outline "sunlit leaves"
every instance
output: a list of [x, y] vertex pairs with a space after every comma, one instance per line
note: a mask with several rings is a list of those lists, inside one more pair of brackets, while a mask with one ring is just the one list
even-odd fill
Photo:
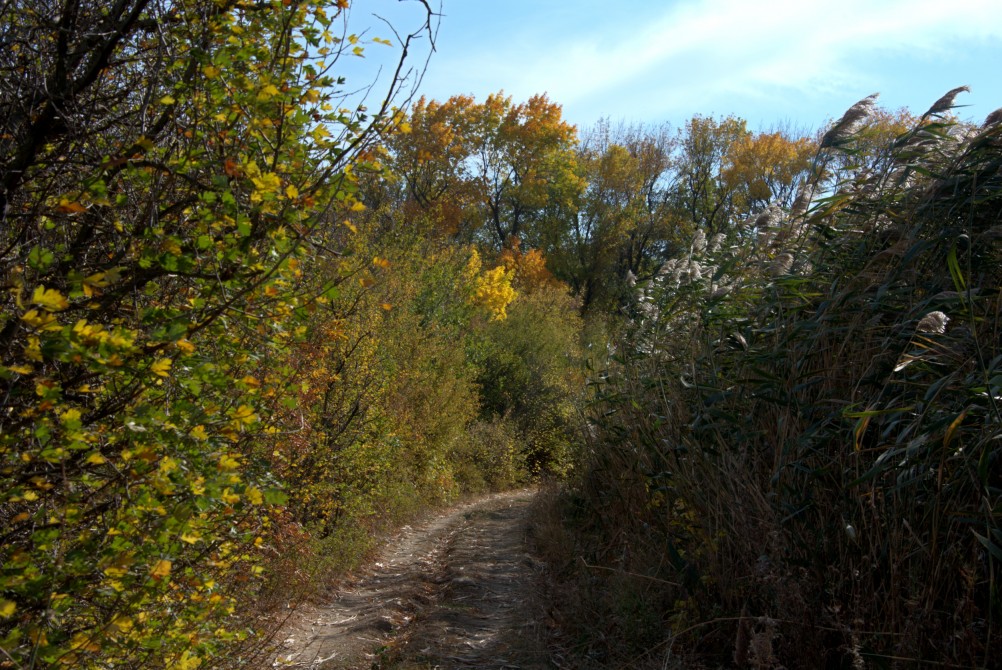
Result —
[[781, 132], [745, 134], [726, 149], [725, 163], [721, 175], [724, 182], [732, 188], [738, 188], [743, 211], [748, 213], [774, 202], [789, 206], [796, 195], [799, 187], [809, 176], [813, 158], [817, 150], [815, 143], [806, 137], [797, 138]]
[[149, 575], [155, 579], [162, 579], [166, 578], [171, 574], [172, 562], [165, 559], [160, 559], [153, 564], [149, 571]]
[[151, 366], [151, 371], [156, 375], [162, 377], [168, 377], [170, 369], [172, 365], [172, 359], [163, 358], [155, 361]]
[[[364, 127], [353, 112], [332, 106], [333, 58], [321, 63], [300, 40], [318, 21], [334, 43], [332, 19], [345, 5], [312, 2], [267, 7], [188, 0], [141, 11], [137, 3], [82, 3], [60, 30], [71, 50], [79, 49], [82, 67], [56, 73], [57, 44], [37, 15], [19, 15], [8, 33], [15, 47], [34, 35], [36, 61], [1, 70], [20, 74], [0, 87], [4, 142], [14, 149], [3, 156], [5, 211], [16, 212], [1, 228], [4, 272], [0, 388], [6, 404], [0, 416], [0, 504], [7, 505], [0, 569], [0, 644], [11, 661], [133, 667], [151, 647], [168, 667], [196, 668], [216, 646], [232, 641], [233, 594], [257, 581], [239, 582], [229, 570], [259, 579], [256, 537], [268, 537], [269, 514], [284, 500], [262, 454], [277, 427], [263, 424], [258, 407], [297, 399], [280, 370], [316, 304], [302, 286], [305, 239], [316, 231], [321, 207], [348, 199], [335, 177], [365, 148]], [[213, 586], [195, 586], [193, 574]], [[6, 49], [0, 59], [20, 59]]]
[[38, 286], [34, 291], [32, 297], [32, 302], [37, 305], [50, 312], [62, 311], [69, 307], [69, 301], [57, 289], [48, 289], [43, 286]]
[[408, 131], [397, 135], [391, 140], [394, 167], [407, 183], [410, 195], [422, 209], [434, 213], [446, 233], [476, 233], [501, 248], [530, 233], [547, 205], [581, 188], [575, 169], [573, 149], [576, 139], [575, 128], [563, 120], [561, 107], [540, 94], [523, 103], [517, 103], [500, 93], [491, 95], [481, 104], [467, 96], [455, 96], [444, 102], [418, 100], [405, 123]]

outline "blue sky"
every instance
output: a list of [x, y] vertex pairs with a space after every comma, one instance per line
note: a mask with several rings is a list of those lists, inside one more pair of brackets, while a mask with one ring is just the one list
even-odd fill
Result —
[[[919, 113], [954, 86], [969, 85], [972, 91], [957, 98], [959, 116], [979, 121], [1002, 104], [1002, 0], [602, 0], [441, 0], [441, 20], [436, 44], [419, 91], [430, 98], [444, 99], [454, 94], [474, 94], [479, 100], [501, 89], [519, 101], [541, 92], [563, 105], [565, 118], [585, 130], [603, 117], [617, 121], [680, 125], [694, 115], [738, 115], [762, 130], [782, 123], [803, 128], [818, 128], [864, 96], [879, 91], [881, 105], [894, 109], [905, 106]], [[407, 30], [413, 23], [421, 6], [413, 0], [356, 0], [351, 14], [354, 31], [376, 14]], [[380, 55], [374, 47], [366, 52], [370, 67]], [[377, 20], [373, 35], [390, 36]]]

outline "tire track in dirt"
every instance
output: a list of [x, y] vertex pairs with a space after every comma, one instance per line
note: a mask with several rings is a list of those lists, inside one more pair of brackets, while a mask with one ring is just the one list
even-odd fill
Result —
[[402, 529], [367, 571], [341, 590], [334, 601], [324, 606], [304, 606], [290, 618], [277, 638], [279, 645], [271, 654], [271, 667], [318, 670], [457, 668], [535, 669], [548, 667], [545, 629], [539, 596], [540, 568], [526, 547], [528, 518], [535, 491], [525, 490], [492, 495], [461, 506], [418, 525]]

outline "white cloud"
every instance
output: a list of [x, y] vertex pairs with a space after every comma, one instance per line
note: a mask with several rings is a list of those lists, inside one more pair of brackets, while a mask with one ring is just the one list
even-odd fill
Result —
[[873, 80], [872, 60], [881, 55], [909, 55], [919, 61], [969, 40], [1002, 40], [1002, 1], [982, 0], [846, 0], [837, 2], [801, 0], [698, 0], [674, 4], [655, 16], [649, 3], [640, 14], [643, 25], [630, 25], [637, 12], [628, 3], [604, 4], [604, 13], [586, 30], [575, 24], [564, 36], [560, 25], [543, 25], [525, 16], [525, 29], [515, 34], [479, 33], [485, 39], [466, 41], [461, 52], [444, 62], [434, 60], [426, 84], [435, 91], [483, 93], [501, 88], [520, 99], [543, 90], [568, 108], [605, 104], [609, 114], [617, 114], [617, 107], [641, 102], [648, 108], [666, 112], [720, 105], [732, 96], [764, 96], [781, 92], [800, 95], [821, 95]]

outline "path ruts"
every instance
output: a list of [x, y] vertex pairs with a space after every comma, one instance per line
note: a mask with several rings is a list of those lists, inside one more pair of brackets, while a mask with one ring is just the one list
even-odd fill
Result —
[[402, 670], [433, 668], [535, 669], [548, 667], [545, 630], [538, 592], [541, 581], [537, 564], [526, 550], [527, 519], [534, 491], [517, 491], [485, 497], [413, 527], [406, 527], [367, 572], [341, 591], [327, 606], [303, 608], [287, 624], [272, 655], [272, 667], [320, 670]]

